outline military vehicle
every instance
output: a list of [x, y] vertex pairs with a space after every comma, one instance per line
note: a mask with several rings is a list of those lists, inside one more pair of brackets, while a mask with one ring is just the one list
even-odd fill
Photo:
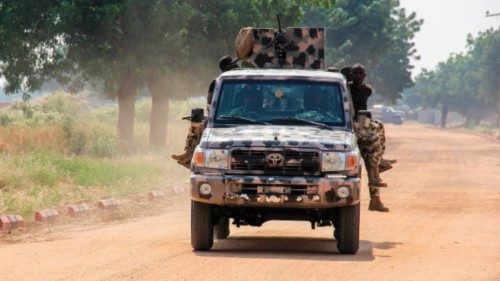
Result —
[[381, 121], [384, 123], [391, 123], [396, 125], [400, 125], [403, 124], [404, 118], [404, 112], [395, 110], [391, 107], [382, 105], [374, 105], [372, 109], [371, 110], [372, 117]]
[[[271, 220], [296, 220], [309, 222], [313, 229], [318, 226], [334, 226], [333, 235], [336, 239], [339, 252], [346, 254], [355, 254], [359, 247], [361, 159], [354, 131], [352, 106], [344, 77], [338, 73], [324, 71], [324, 28], [288, 28], [283, 31], [279, 29], [253, 29], [246, 34], [251, 34], [252, 49], [242, 63], [246, 68], [228, 71], [220, 75], [217, 79], [210, 111], [201, 140], [194, 153], [191, 165], [190, 195], [192, 199], [191, 214], [191, 243], [195, 251], [206, 251], [212, 249], [214, 238], [225, 239], [230, 235], [230, 220], [236, 226], [259, 226]], [[193, 110], [191, 120], [202, 120], [203, 110]]]

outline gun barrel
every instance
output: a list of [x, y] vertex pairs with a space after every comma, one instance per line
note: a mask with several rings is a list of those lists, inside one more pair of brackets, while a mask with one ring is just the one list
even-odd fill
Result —
[[282, 27], [281, 26], [279, 14], [277, 14], [278, 28], [278, 29], [281, 34], [282, 30]]

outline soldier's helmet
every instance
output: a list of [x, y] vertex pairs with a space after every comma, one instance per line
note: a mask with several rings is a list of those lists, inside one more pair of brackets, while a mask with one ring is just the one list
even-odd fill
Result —
[[234, 57], [228, 55], [223, 57], [219, 60], [219, 67], [222, 72], [225, 72], [234, 69], [238, 68], [238, 65], [235, 63], [239, 60], [236, 58], [232, 58]]

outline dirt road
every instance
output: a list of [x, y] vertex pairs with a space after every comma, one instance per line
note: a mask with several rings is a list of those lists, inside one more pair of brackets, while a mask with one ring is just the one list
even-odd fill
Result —
[[367, 212], [368, 192], [363, 190], [362, 202], [360, 251], [355, 256], [339, 255], [329, 227], [312, 230], [307, 222], [270, 222], [259, 228], [233, 228], [229, 239], [215, 242], [213, 251], [202, 253], [193, 252], [190, 245], [189, 202], [187, 196], [178, 208], [170, 207], [161, 215], [89, 227], [55, 229], [34, 239], [12, 244], [0, 244], [0, 280], [235, 280], [492, 280], [500, 280], [500, 145], [474, 135], [439, 130], [412, 124], [400, 126], [388, 126], [388, 158], [398, 158], [396, 168], [383, 174], [383, 178], [390, 186], [382, 190], [383, 201], [391, 209], [390, 213]]

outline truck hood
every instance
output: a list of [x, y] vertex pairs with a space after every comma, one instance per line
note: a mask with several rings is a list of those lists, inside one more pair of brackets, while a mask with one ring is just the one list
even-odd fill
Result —
[[243, 125], [239, 126], [226, 128], [207, 128], [204, 132], [200, 144], [201, 147], [208, 148], [220, 148], [243, 147], [286, 147], [313, 148], [325, 150], [350, 151], [356, 147], [356, 139], [353, 133], [340, 130], [332, 130], [322, 129], [311, 126], [281, 126]]

